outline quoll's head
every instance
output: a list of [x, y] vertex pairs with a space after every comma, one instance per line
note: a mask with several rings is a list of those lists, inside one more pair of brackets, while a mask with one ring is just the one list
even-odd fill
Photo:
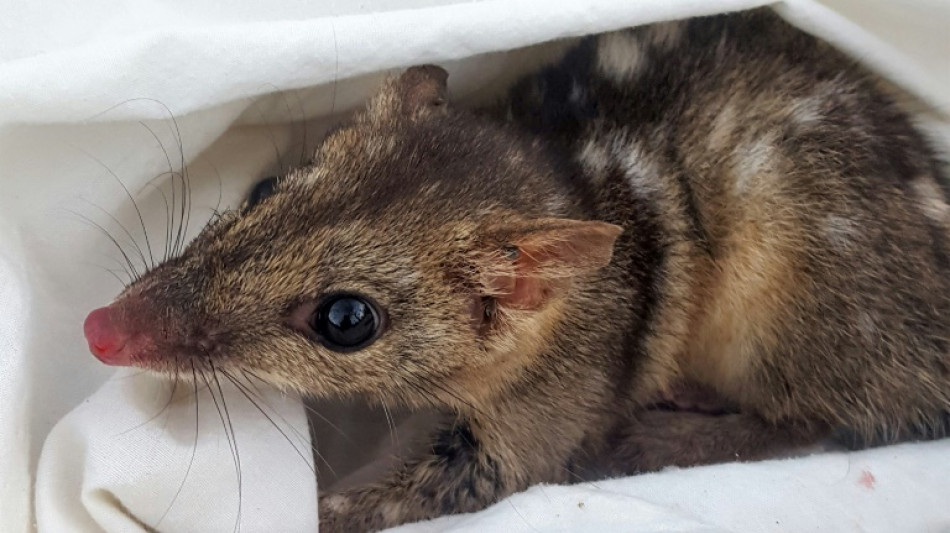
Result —
[[373, 393], [417, 401], [433, 380], [454, 379], [517, 357], [526, 365], [543, 345], [546, 330], [556, 327], [565, 302], [579, 279], [594, 275], [609, 262], [620, 227], [600, 222], [577, 220], [581, 212], [567, 184], [553, 188], [550, 184], [567, 178], [540, 146], [512, 130], [446, 105], [446, 74], [441, 68], [416, 66], [388, 83], [353, 120], [326, 137], [312, 164], [281, 179], [269, 194], [256, 194], [246, 205], [211, 222], [180, 255], [156, 267], [125, 289], [113, 304], [89, 313], [84, 329], [92, 353], [105, 364], [140, 367], [169, 375], [193, 376], [193, 370], [217, 370], [240, 376], [242, 371], [280, 386], [317, 395]]

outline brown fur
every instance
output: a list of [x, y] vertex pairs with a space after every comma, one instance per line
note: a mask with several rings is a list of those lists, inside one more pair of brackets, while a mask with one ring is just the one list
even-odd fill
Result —
[[[628, 30], [585, 40], [559, 63], [521, 81], [499, 108], [475, 115], [445, 105], [445, 73], [434, 67], [415, 68], [389, 83], [360, 115], [325, 140], [311, 166], [296, 170], [262, 203], [216, 220], [179, 257], [153, 270], [115, 302], [123, 329], [150, 338], [134, 364], [165, 372], [211, 367], [238, 375], [249, 371], [278, 385], [318, 396], [356, 395], [414, 406], [432, 406], [456, 413], [455, 422], [433, 434], [431, 452], [415, 458], [376, 484], [320, 498], [320, 527], [330, 531], [372, 530], [449, 513], [476, 511], [535, 482], [571, 482], [580, 475], [618, 475], [677, 465], [760, 458], [831, 435], [847, 436], [855, 446], [943, 436], [950, 413], [950, 212], [936, 155], [873, 76], [836, 51], [760, 10]], [[319, 296], [340, 289], [360, 291], [384, 307], [388, 324], [380, 339], [356, 353], [334, 353], [314, 341], [305, 324]], [[711, 411], [706, 400], [688, 400], [695, 383], [730, 407]]]

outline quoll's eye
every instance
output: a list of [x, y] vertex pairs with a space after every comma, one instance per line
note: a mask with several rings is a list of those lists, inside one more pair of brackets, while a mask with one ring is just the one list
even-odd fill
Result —
[[369, 299], [356, 294], [346, 293], [337, 293], [323, 299], [313, 316], [311, 325], [325, 346], [335, 351], [344, 352], [354, 351], [366, 347], [377, 338], [381, 328], [380, 312]]
[[271, 177], [260, 181], [253, 188], [248, 196], [247, 201], [248, 208], [256, 205], [266, 198], [272, 195], [279, 181], [279, 177]]

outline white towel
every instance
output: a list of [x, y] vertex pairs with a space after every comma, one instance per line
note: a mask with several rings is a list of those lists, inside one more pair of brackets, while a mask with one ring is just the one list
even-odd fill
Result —
[[[98, 264], [115, 269], [118, 253], [86, 217], [127, 242], [121, 222], [140, 244], [146, 226], [154, 254], [164, 253], [165, 208], [159, 189], [170, 199], [173, 178], [161, 173], [187, 165], [194, 197], [189, 235], [193, 235], [215, 205], [236, 205], [253, 181], [301, 161], [305, 136], [311, 146], [329, 117], [351, 110], [372, 92], [384, 71], [424, 62], [439, 62], [450, 68], [452, 96], [468, 100], [497, 88], [544, 55], [544, 49], [508, 51], [545, 41], [656, 21], [765, 5], [762, 0], [494, 0], [471, 2], [436, 0], [330, 1], [101, 0], [10, 2], [0, 10], [0, 350], [0, 531], [142, 531], [142, 523], [166, 531], [234, 531], [240, 506], [240, 531], [313, 531], [316, 527], [316, 499], [304, 413], [297, 399], [262, 390], [262, 406], [282, 429], [280, 433], [249, 401], [229, 390], [227, 400], [242, 466], [239, 492], [234, 456], [213, 403], [204, 395], [196, 410], [185, 389], [165, 411], [168, 388], [136, 370], [115, 373], [88, 356], [80, 326], [87, 311], [108, 302], [122, 286]], [[713, 466], [568, 487], [536, 487], [479, 513], [406, 526], [403, 531], [463, 531], [509, 529], [516, 531], [949, 531], [950, 522], [950, 440], [751, 464]], [[788, 0], [774, 5], [790, 21], [831, 41], [897, 82], [932, 108], [929, 126], [946, 133], [950, 111], [950, 4], [944, 0]], [[130, 194], [142, 210], [141, 224]]]

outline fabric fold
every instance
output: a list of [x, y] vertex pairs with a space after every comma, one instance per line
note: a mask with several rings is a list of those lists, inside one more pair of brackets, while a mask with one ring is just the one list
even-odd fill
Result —
[[[171, 388], [146, 374], [112, 372], [88, 355], [80, 326], [87, 311], [108, 302], [121, 288], [121, 256], [101, 230], [109, 231], [142, 269], [131, 240], [143, 246], [147, 229], [155, 256], [165, 253], [169, 225], [181, 224], [165, 205], [188, 187], [192, 194], [192, 219], [184, 237], [191, 237], [216, 208], [237, 205], [255, 181], [304, 162], [325, 127], [366, 99], [387, 72], [423, 62], [438, 62], [449, 68], [452, 96], [469, 103], [492, 93], [557, 50], [539, 43], [658, 21], [770, 5], [789, 21], [833, 43], [918, 98], [943, 148], [950, 153], [950, 4], [936, 0], [893, 3], [886, 0], [592, 0], [587, 2], [394, 0], [347, 4], [326, 0], [238, 0], [227, 5], [207, 0], [90, 0], [79, 5], [9, 3], [0, 34], [0, 384], [0, 531], [142, 531], [157, 524], [162, 531], [234, 531], [239, 500], [241, 531], [315, 531], [316, 487], [304, 412], [298, 399], [261, 388], [258, 407], [230, 384], [222, 383], [229, 416], [223, 417], [200, 379], [198, 409], [188, 398], [195, 391], [183, 383], [166, 409]], [[406, 526], [401, 531], [464, 531], [505, 526], [515, 531], [589, 531], [631, 528], [643, 531], [937, 530], [950, 527], [950, 510], [939, 504], [950, 496], [950, 443], [943, 441], [848, 454], [824, 454], [783, 461], [682, 470], [574, 487], [536, 487], [479, 513]], [[343, 451], [375, 443], [339, 443], [331, 448]]]

